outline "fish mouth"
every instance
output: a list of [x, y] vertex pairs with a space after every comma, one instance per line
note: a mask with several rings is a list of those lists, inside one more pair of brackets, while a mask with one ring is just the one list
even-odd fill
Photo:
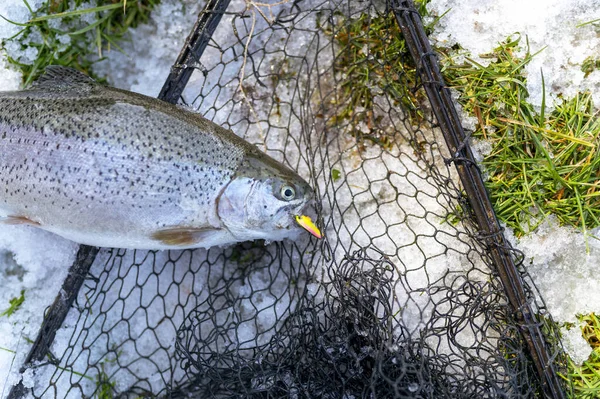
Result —
[[303, 228], [311, 234], [320, 240], [323, 236], [320, 231], [309, 216], [305, 215], [296, 215], [295, 218], [296, 222]]

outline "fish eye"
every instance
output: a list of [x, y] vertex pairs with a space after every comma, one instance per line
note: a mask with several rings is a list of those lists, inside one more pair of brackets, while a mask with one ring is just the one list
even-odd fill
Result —
[[290, 201], [294, 199], [296, 194], [295, 189], [288, 185], [286, 185], [281, 188], [281, 192], [280, 192], [282, 199], [286, 201]]

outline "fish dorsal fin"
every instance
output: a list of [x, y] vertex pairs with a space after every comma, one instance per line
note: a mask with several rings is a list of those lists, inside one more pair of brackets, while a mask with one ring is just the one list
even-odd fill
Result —
[[31, 89], [45, 89], [64, 90], [74, 88], [88, 88], [97, 84], [93, 79], [73, 68], [56, 65], [46, 66], [45, 73], [32, 84]]

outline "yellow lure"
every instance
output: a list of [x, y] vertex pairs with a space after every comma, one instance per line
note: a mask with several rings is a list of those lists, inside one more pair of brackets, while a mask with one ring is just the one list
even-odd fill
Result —
[[309, 216], [304, 215], [298, 216], [299, 215], [295, 216], [295, 217], [298, 224], [314, 236], [320, 239], [323, 237], [320, 231]]

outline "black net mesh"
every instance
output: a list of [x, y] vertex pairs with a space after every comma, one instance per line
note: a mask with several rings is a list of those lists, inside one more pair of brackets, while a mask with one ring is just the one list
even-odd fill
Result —
[[[34, 397], [122, 397], [407, 398], [541, 397], [543, 386], [525, 340], [520, 316], [510, 307], [484, 237], [474, 222], [467, 195], [461, 185], [432, 113], [389, 5], [381, 1], [318, 2], [288, 1], [272, 6], [249, 2], [231, 3], [182, 98], [208, 118], [236, 132], [301, 173], [318, 190], [320, 223], [327, 238], [278, 243], [246, 243], [225, 249], [153, 252], [102, 249], [43, 362], [35, 364], [37, 383], [31, 391]], [[542, 320], [547, 320], [542, 302], [527, 287], [528, 304]], [[552, 359], [561, 352], [549, 348]]]

